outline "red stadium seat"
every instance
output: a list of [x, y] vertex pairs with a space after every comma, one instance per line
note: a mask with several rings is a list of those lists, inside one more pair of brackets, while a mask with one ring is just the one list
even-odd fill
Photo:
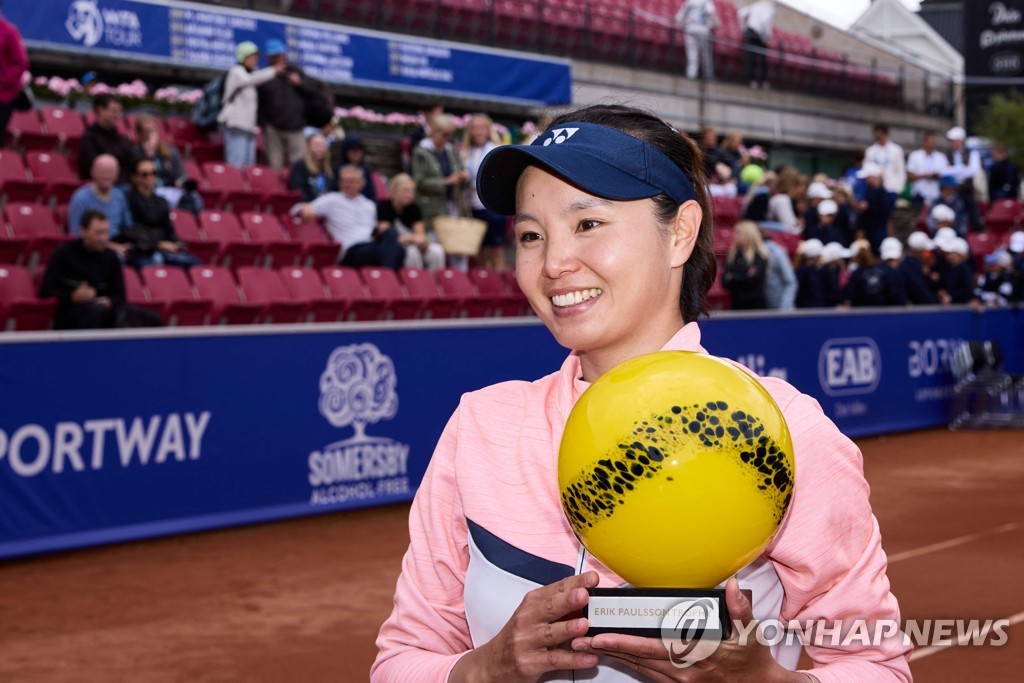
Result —
[[738, 198], [726, 197], [714, 197], [713, 201], [715, 221], [715, 226], [719, 228], [733, 228], [740, 219], [741, 213], [741, 200]]
[[152, 303], [149, 295], [137, 271], [131, 267], [126, 266], [122, 268], [125, 291], [125, 299], [127, 304], [141, 307], [161, 313], [162, 305]]
[[719, 269], [715, 280], [708, 293], [708, 306], [710, 311], [723, 311], [730, 310], [732, 305], [731, 295], [729, 290], [725, 289], [722, 283], [723, 269]]
[[985, 217], [986, 226], [988, 230], [1000, 234], [1019, 229], [1021, 222], [1021, 203], [1014, 199], [1000, 199], [992, 202]]
[[206, 237], [201, 231], [195, 217], [191, 212], [173, 208], [170, 213], [171, 221], [175, 232], [180, 240], [185, 243], [191, 253], [205, 263], [213, 263], [219, 251], [219, 244], [214, 241], [208, 241]]
[[421, 297], [412, 296], [404, 290], [395, 271], [389, 268], [368, 266], [360, 269], [362, 277], [372, 298], [382, 303], [390, 313], [392, 319], [399, 320], [406, 320], [420, 317], [426, 301]]
[[142, 279], [149, 292], [151, 302], [161, 305], [160, 311], [164, 324], [181, 326], [202, 325], [207, 323], [213, 303], [208, 299], [202, 300], [196, 298], [192, 286], [183, 270], [179, 268], [152, 265], [142, 268]]
[[189, 274], [198, 295], [201, 299], [209, 299], [212, 303], [209, 324], [256, 324], [262, 317], [264, 306], [244, 301], [230, 270], [217, 266], [208, 266], [204, 265], [191, 268]]
[[21, 262], [31, 270], [44, 269], [53, 250], [60, 244], [67, 240], [68, 236], [59, 228], [49, 207], [32, 203], [11, 203], [4, 209], [10, 229], [10, 236], [15, 240], [25, 240], [25, 257]]
[[340, 246], [329, 237], [319, 222], [307, 222], [297, 216], [286, 215], [281, 216], [282, 221], [291, 236], [292, 240], [302, 245], [302, 265], [315, 268], [323, 268], [336, 263], [339, 258]]
[[278, 268], [297, 265], [303, 245], [292, 241], [290, 235], [283, 229], [276, 215], [254, 212], [244, 212], [239, 217], [243, 228], [248, 235], [249, 241], [261, 247], [264, 255], [264, 264], [269, 266]]
[[1000, 240], [999, 235], [991, 232], [980, 233], [970, 232], [966, 238], [969, 246], [970, 252], [974, 259], [975, 265], [979, 272], [983, 270], [984, 266], [984, 257], [994, 252], [1000, 245]]
[[716, 255], [724, 255], [728, 253], [733, 241], [733, 230], [730, 228], [716, 228], [713, 232], [713, 250]]
[[261, 194], [250, 191], [240, 171], [233, 166], [220, 162], [206, 162], [201, 165], [205, 179], [205, 187], [201, 187], [200, 193], [210, 208], [217, 207], [223, 208], [229, 207], [236, 212], [249, 211], [259, 208], [261, 200]]
[[34, 180], [43, 182], [46, 186], [46, 193], [54, 197], [58, 204], [68, 203], [74, 191], [84, 184], [72, 167], [67, 157], [57, 153], [30, 151], [25, 156], [28, 167]]
[[493, 315], [495, 311], [500, 309], [501, 304], [493, 298], [479, 293], [470, 280], [468, 275], [462, 270], [451, 268], [443, 268], [436, 273], [439, 288], [447, 296], [457, 300], [460, 310], [468, 317], [478, 318]]
[[56, 298], [41, 299], [37, 298], [28, 270], [21, 266], [0, 264], [0, 331], [46, 330], [51, 328], [56, 305]]
[[334, 299], [345, 302], [346, 309], [345, 318], [359, 321], [371, 321], [383, 319], [386, 313], [386, 307], [380, 302], [371, 298], [358, 271], [354, 268], [341, 266], [327, 266], [320, 271], [326, 286]]
[[285, 267], [278, 271], [281, 280], [292, 299], [297, 302], [302, 302], [306, 304], [314, 322], [337, 322], [343, 320], [347, 309], [346, 301], [333, 299], [317, 271], [311, 268], [297, 267]]
[[801, 240], [801, 235], [792, 233], [780, 232], [771, 232], [771, 239], [784, 248], [789, 256], [791, 257], [795, 254]]
[[287, 212], [297, 203], [301, 201], [301, 194], [297, 191], [288, 190], [274, 170], [270, 166], [254, 165], [246, 168], [244, 172], [245, 178], [251, 190], [261, 196], [263, 204], [269, 207], [270, 211], [278, 214]]
[[205, 178], [199, 166], [195, 161], [189, 160], [182, 160], [182, 166], [183, 172], [186, 178], [197, 181], [197, 185], [201, 185], [205, 182]]
[[261, 265], [264, 250], [261, 245], [249, 242], [243, 232], [236, 216], [232, 213], [214, 210], [203, 210], [200, 214], [200, 226], [207, 241], [216, 243], [218, 247], [218, 253], [217, 262], [222, 265], [233, 267]]
[[457, 318], [461, 310], [461, 302], [457, 298], [448, 295], [439, 289], [430, 272], [426, 269], [412, 268], [402, 268], [398, 274], [401, 281], [410, 297], [423, 300], [424, 304], [420, 316], [434, 319]]
[[0, 149], [0, 198], [4, 201], [21, 201], [32, 202], [41, 200], [45, 194], [46, 186], [44, 181], [30, 179], [20, 155], [10, 150]]
[[309, 307], [307, 303], [293, 300], [289, 292], [285, 287], [278, 272], [273, 270], [254, 267], [243, 267], [237, 269], [238, 281], [247, 301], [265, 307], [261, 316], [261, 322], [280, 324], [304, 322], [308, 319]]
[[519, 308], [517, 314], [521, 316], [531, 315], [533, 311], [526, 296], [522, 292], [513, 270], [508, 270], [502, 273], [507, 286], [512, 296], [519, 304]]
[[47, 133], [57, 136], [66, 149], [70, 144], [76, 144], [85, 132], [85, 127], [81, 116], [77, 111], [61, 107], [49, 107], [41, 109], [40, 114]]
[[513, 295], [507, 286], [505, 279], [497, 271], [481, 268], [472, 268], [469, 272], [469, 277], [478, 290], [481, 296], [488, 305], [492, 314], [508, 317], [519, 316], [521, 309], [521, 298]]
[[44, 130], [38, 112], [33, 109], [25, 111], [14, 111], [8, 126], [8, 146], [15, 145], [24, 150], [54, 150], [59, 146], [60, 138], [55, 134], [49, 133]]

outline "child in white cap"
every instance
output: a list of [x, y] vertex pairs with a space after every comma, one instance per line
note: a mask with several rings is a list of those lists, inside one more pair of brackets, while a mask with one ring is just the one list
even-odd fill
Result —
[[960, 236], [949, 240], [942, 241], [945, 246], [940, 246], [945, 252], [946, 267], [942, 274], [940, 299], [943, 303], [962, 304], [970, 303], [973, 297], [974, 289], [974, 283], [973, 270], [969, 261], [970, 250], [967, 241]]
[[797, 281], [797, 295], [795, 304], [797, 308], [815, 308], [824, 306], [824, 295], [820, 270], [820, 263], [824, 246], [821, 240], [814, 238], [801, 242], [798, 248], [795, 261], [795, 274]]
[[933, 270], [933, 256], [932, 251], [936, 246], [926, 233], [916, 230], [907, 237], [907, 250], [900, 264], [900, 269], [907, 292], [908, 302], [917, 305], [934, 305], [939, 303], [938, 294], [938, 276]]

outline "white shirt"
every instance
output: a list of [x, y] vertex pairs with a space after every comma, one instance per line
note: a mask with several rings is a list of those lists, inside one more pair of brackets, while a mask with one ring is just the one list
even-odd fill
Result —
[[772, 35], [774, 18], [776, 9], [774, 0], [761, 0], [758, 2], [740, 9], [738, 13], [741, 24], [744, 29], [750, 29], [759, 34], [764, 41], [768, 42]]
[[497, 146], [493, 141], [488, 140], [482, 147], [476, 147], [470, 146], [466, 155], [466, 169], [469, 175], [469, 185], [468, 187], [470, 202], [473, 209], [481, 209], [485, 208], [478, 195], [476, 189], [476, 180], [480, 165], [485, 155]]
[[677, 24], [684, 27], [685, 32], [694, 34], [707, 35], [718, 26], [717, 12], [712, 0], [687, 0], [679, 9], [675, 18]]
[[951, 152], [952, 163], [947, 167], [947, 173], [954, 175], [958, 181], [962, 183], [971, 180], [982, 171], [980, 155], [977, 149], [966, 154], [966, 164], [965, 161], [965, 150]]
[[872, 144], [865, 152], [865, 162], [875, 163], [883, 169], [883, 185], [888, 192], [899, 193], [903, 191], [906, 181], [905, 154], [901, 146], [889, 140], [886, 145]]
[[[930, 154], [923, 149], [917, 149], [910, 154], [907, 161], [907, 171], [918, 175], [945, 174], [948, 162], [945, 156], [937, 150], [933, 150]], [[938, 180], [924, 178], [913, 181], [912, 192], [918, 195], [930, 203], [939, 197], [940, 192]]]
[[369, 242], [373, 239], [373, 233], [377, 224], [377, 215], [376, 204], [361, 194], [353, 198], [339, 192], [331, 192], [320, 196], [310, 204], [316, 215], [326, 220], [326, 228], [334, 240], [343, 246], [338, 258], [343, 258], [348, 249], [354, 245]]

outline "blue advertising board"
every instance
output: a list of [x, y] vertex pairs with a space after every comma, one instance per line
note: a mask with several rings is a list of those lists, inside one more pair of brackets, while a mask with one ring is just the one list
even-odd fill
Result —
[[[557, 370], [567, 354], [537, 321], [506, 321], [156, 330], [131, 334], [0, 334], [0, 557], [410, 500], [424, 473], [440, 433], [463, 393], [506, 379], [535, 379]], [[935, 426], [947, 422], [951, 385], [948, 354], [959, 339], [1000, 339], [1009, 372], [1024, 372], [1024, 312], [998, 311], [978, 315], [966, 309], [950, 311], [799, 315], [771, 317], [723, 316], [701, 323], [704, 346], [714, 354], [738, 360], [761, 374], [780, 376], [817, 399], [845, 434], [856, 436]]]
[[486, 99], [530, 105], [561, 105], [571, 102], [571, 74], [569, 61], [421, 38], [403, 36], [250, 11], [181, 2], [151, 2], [144, 0], [36, 0], [5, 3], [4, 16], [19, 28], [28, 46], [111, 55], [124, 59], [148, 61], [188, 67], [225, 69], [236, 62], [235, 47], [240, 41], [251, 40], [262, 46], [267, 39], [276, 38], [287, 43], [290, 60], [313, 76], [327, 82]]

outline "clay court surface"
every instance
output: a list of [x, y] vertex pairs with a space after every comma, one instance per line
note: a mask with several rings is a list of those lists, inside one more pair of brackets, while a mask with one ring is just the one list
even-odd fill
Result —
[[[152, 682], [175, 681], [365, 681], [375, 653], [375, 630], [390, 611], [392, 591], [407, 540], [405, 505], [0, 562], [0, 681]], [[1024, 431], [952, 433], [938, 430], [860, 440], [875, 510], [890, 559], [889, 573], [905, 619], [1012, 619], [1003, 647], [946, 647], [918, 651], [912, 665], [916, 681], [1019, 681], [1024, 675]]]

